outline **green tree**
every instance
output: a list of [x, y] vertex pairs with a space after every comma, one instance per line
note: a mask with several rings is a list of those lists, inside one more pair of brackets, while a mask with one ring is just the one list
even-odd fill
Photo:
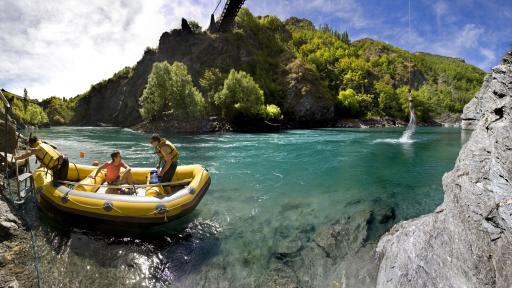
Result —
[[342, 110], [350, 116], [356, 116], [358, 115], [360, 111], [359, 102], [355, 91], [349, 88], [350, 89], [348, 89], [344, 91], [340, 91], [338, 97], [338, 101], [342, 106]]
[[371, 95], [365, 94], [357, 94], [354, 90], [349, 88], [349, 89], [340, 91], [338, 97], [338, 103], [341, 105], [342, 111], [346, 116], [355, 117], [364, 116], [373, 109], [373, 99]]
[[[420, 121], [427, 121], [432, 119], [433, 106], [431, 101], [432, 93], [434, 93], [434, 89], [428, 85], [424, 85], [418, 90], [412, 90], [413, 97], [413, 101], [414, 109], [416, 114], [416, 118]], [[404, 86], [397, 90], [400, 97], [400, 101], [403, 109], [406, 113], [405, 115], [409, 115], [408, 98], [408, 87]]]
[[149, 120], [155, 120], [159, 118], [178, 120], [193, 120], [201, 117], [204, 113], [204, 100], [199, 92], [193, 85], [192, 79], [187, 68], [183, 63], [175, 62], [171, 65], [167, 61], [154, 64], [148, 79], [148, 83], [140, 100], [141, 106], [141, 113], [144, 119]]
[[399, 95], [395, 91], [391, 85], [381, 82], [375, 83], [375, 88], [378, 96], [379, 108], [382, 112], [388, 116], [395, 118], [402, 118], [404, 114], [402, 108]]
[[219, 69], [215, 68], [207, 68], [199, 80], [200, 87], [202, 92], [205, 97], [209, 112], [213, 112], [211, 107], [214, 103], [213, 99], [215, 94], [219, 92], [223, 87], [224, 81], [226, 77], [221, 73]]
[[28, 106], [29, 99], [28, 92], [26, 88], [24, 88], [23, 93], [23, 99], [24, 109], [26, 110]]
[[282, 118], [281, 111], [279, 107], [273, 104], [271, 104], [265, 106], [265, 118], [268, 120], [275, 120], [273, 121], [281, 120]]
[[192, 21], [188, 21], [188, 23], [190, 27], [194, 33], [200, 33], [202, 32], [202, 28], [197, 21], [191, 20]]
[[342, 32], [341, 37], [341, 41], [346, 44], [349, 45], [350, 45], [350, 41], [348, 31], [344, 30], [346, 31]]
[[25, 119], [27, 123], [35, 125], [39, 125], [43, 124], [48, 123], [48, 119], [46, 115], [41, 107], [35, 104], [29, 103], [25, 112]]
[[55, 125], [63, 125], [69, 123], [69, 122], [73, 116], [73, 112], [74, 106], [72, 102], [67, 101], [63, 98], [59, 98], [55, 96], [45, 99], [40, 103], [43, 108], [44, 112], [47, 114], [50, 124]]
[[264, 116], [264, 96], [262, 91], [250, 75], [243, 71], [237, 71], [232, 69], [224, 82], [223, 89], [214, 96], [214, 101], [221, 109], [223, 116], [229, 119], [233, 119], [234, 116], [241, 115], [247, 117], [257, 117]]

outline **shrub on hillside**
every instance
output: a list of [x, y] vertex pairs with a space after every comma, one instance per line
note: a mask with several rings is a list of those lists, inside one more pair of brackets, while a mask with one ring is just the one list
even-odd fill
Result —
[[396, 118], [403, 118], [405, 113], [401, 106], [400, 97], [396, 92], [390, 84], [379, 82], [375, 84], [375, 88], [378, 96], [379, 107], [380, 111], [391, 117]]
[[237, 71], [232, 69], [224, 83], [222, 90], [215, 94], [214, 101], [220, 108], [223, 116], [229, 119], [232, 119], [237, 116], [241, 116], [249, 118], [264, 117], [264, 97], [263, 92], [250, 75], [243, 71]]
[[364, 94], [357, 94], [354, 90], [349, 88], [349, 89], [340, 91], [338, 97], [338, 102], [341, 107], [342, 114], [345, 116], [354, 117], [366, 116], [372, 110], [373, 106], [373, 99], [370, 95]]
[[200, 87], [202, 92], [205, 97], [209, 113], [217, 113], [217, 107], [215, 107], [214, 99], [214, 95], [220, 91], [223, 87], [223, 85], [226, 75], [222, 74], [219, 69], [215, 68], [208, 68], [204, 70], [203, 74], [199, 80]]
[[25, 111], [25, 122], [31, 124], [35, 125], [39, 125], [48, 123], [48, 119], [47, 116], [41, 107], [35, 104], [31, 103], [29, 103], [26, 110]]
[[187, 68], [183, 63], [175, 62], [171, 65], [167, 62], [160, 62], [154, 64], [148, 79], [148, 83], [140, 100], [141, 108], [140, 112], [144, 119], [149, 120], [155, 120], [162, 117], [167, 119], [180, 120], [192, 120], [203, 116], [205, 107], [204, 100], [199, 92], [194, 86], [190, 75]]
[[55, 96], [46, 99], [41, 102], [41, 104], [50, 121], [50, 124], [63, 125], [69, 122], [73, 116], [74, 103]]
[[265, 106], [265, 117], [267, 120], [278, 121], [282, 119], [281, 110], [279, 107], [273, 104], [271, 104]]
[[198, 22], [194, 20], [190, 20], [189, 22], [188, 20], [188, 23], [192, 31], [192, 32], [196, 33], [200, 33], [202, 32], [202, 28]]

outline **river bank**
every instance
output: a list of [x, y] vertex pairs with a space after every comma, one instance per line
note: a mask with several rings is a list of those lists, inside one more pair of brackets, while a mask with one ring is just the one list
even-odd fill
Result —
[[[28, 229], [27, 224], [23, 219], [19, 210], [14, 208], [5, 198], [3, 195], [7, 191], [0, 191], [0, 226], [0, 287], [37, 287], [37, 278], [34, 267], [34, 257], [32, 249], [31, 235]], [[4, 179], [0, 179], [0, 190], [3, 189], [1, 183]]]
[[[202, 133], [225, 132], [276, 132], [288, 130], [295, 130], [315, 128], [389, 128], [406, 127], [408, 122], [401, 119], [385, 118], [372, 118], [368, 119], [346, 118], [341, 118], [334, 121], [330, 121], [323, 123], [313, 123], [309, 126], [304, 124], [300, 125], [288, 123], [271, 123], [264, 121], [242, 125], [234, 125], [225, 120], [220, 119], [217, 117], [210, 117], [209, 119], [200, 121], [181, 123], [174, 121], [158, 121], [148, 122], [146, 121], [130, 127], [135, 131], [150, 133]], [[448, 115], [426, 122], [419, 122], [417, 126], [424, 127], [460, 127], [461, 120], [459, 115]], [[111, 127], [101, 123], [97, 123], [99, 127]]]

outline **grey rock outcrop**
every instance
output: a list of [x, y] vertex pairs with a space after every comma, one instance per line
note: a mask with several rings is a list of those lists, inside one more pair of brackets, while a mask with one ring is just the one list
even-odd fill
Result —
[[443, 185], [445, 192], [444, 202], [434, 213], [398, 224], [380, 239], [377, 250], [381, 259], [377, 283], [377, 287], [512, 287], [512, 122], [512, 50], [505, 57], [502, 63], [494, 68], [486, 78], [481, 90], [464, 110], [464, 128], [476, 128], [469, 140], [462, 149], [456, 162], [454, 169], [443, 177]]
[[[464, 107], [461, 117], [461, 128], [471, 130], [475, 129], [478, 122], [482, 117], [486, 113], [493, 109], [496, 105], [496, 101], [485, 97], [489, 93], [494, 95], [498, 99], [504, 98], [505, 96], [509, 95], [510, 91], [507, 91], [507, 86], [495, 85], [496, 81], [504, 83], [509, 80], [510, 75], [508, 75], [502, 71], [493, 69], [492, 73], [488, 74], [485, 78], [482, 87], [472, 100]], [[509, 65], [512, 60], [512, 56], [509, 52], [503, 59], [502, 65]]]

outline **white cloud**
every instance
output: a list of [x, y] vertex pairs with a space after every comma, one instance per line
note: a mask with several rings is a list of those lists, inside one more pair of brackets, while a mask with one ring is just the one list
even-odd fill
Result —
[[452, 46], [453, 46], [458, 49], [463, 48], [473, 48], [477, 46], [481, 35], [484, 33], [484, 29], [481, 27], [477, 25], [473, 24], [468, 24], [463, 27], [463, 28], [461, 32], [453, 39], [455, 39]]
[[438, 0], [433, 6], [434, 11], [437, 16], [439, 17], [445, 14], [448, 10], [448, 5], [442, 0]]
[[91, 0], [87, 1], [73, 0], [40, 1], [26, 0], [5, 0], [0, 2], [0, 9], [3, 13], [0, 28], [0, 86], [20, 94], [25, 86], [32, 97], [42, 98], [54, 95], [69, 97], [87, 91], [90, 85], [108, 77], [123, 67], [134, 65], [141, 57], [146, 46], [157, 46], [161, 32], [178, 27], [182, 17], [198, 20], [203, 26], [209, 24], [209, 14], [213, 9], [211, 1], [204, 0], [190, 1], [143, 0]]
[[438, 27], [440, 27], [442, 24], [442, 20], [448, 11], [448, 5], [443, 0], [439, 0], [433, 4], [432, 7], [434, 11], [434, 13], [436, 17]]
[[483, 57], [484, 55], [484, 59], [480, 64], [479, 62], [478, 66], [483, 67], [489, 67], [495, 64], [497, 59], [495, 51], [492, 50], [487, 48], [480, 48], [479, 50], [482, 55]]
[[483, 27], [473, 24], [467, 24], [461, 28], [453, 30], [449, 32], [447, 31], [440, 38], [427, 40], [428, 35], [423, 35], [419, 33], [413, 28], [410, 35], [406, 29], [400, 29], [395, 34], [400, 36], [398, 37], [400, 45], [406, 47], [411, 47], [410, 50], [421, 51], [428, 51], [432, 53], [449, 56], [459, 57], [462, 51], [469, 48], [479, 48], [481, 38], [485, 31]]

